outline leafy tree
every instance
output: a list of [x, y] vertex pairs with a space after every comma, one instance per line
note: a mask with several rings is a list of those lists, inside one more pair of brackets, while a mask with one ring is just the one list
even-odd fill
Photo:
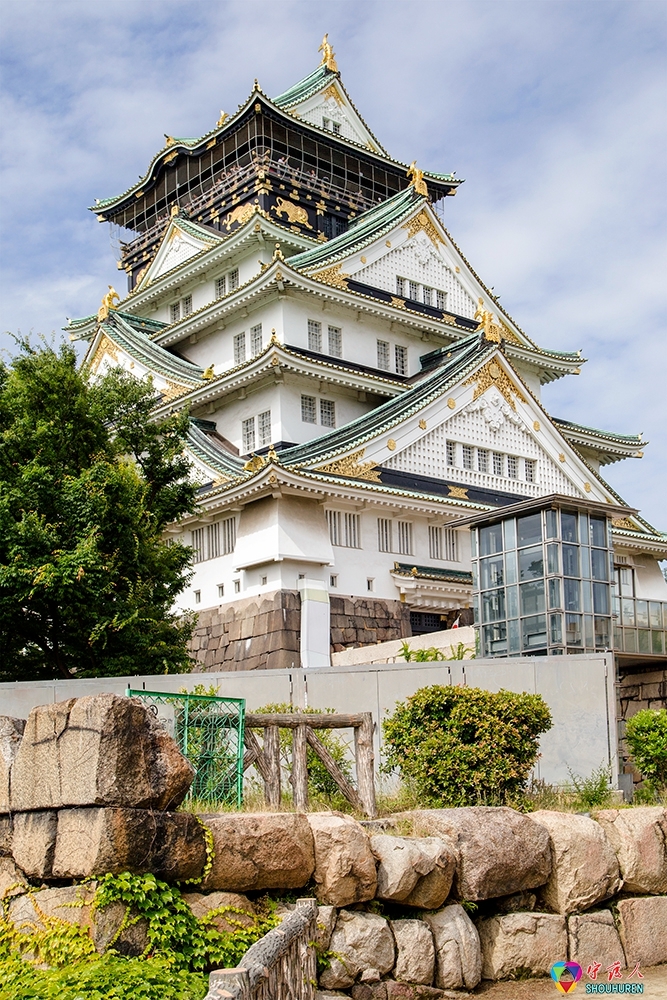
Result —
[[657, 710], [645, 709], [636, 713], [626, 724], [626, 741], [636, 765], [651, 788], [661, 790], [667, 788], [667, 710], [663, 709]]
[[0, 680], [179, 672], [189, 669], [187, 646], [193, 622], [175, 616], [172, 604], [189, 579], [191, 550], [179, 544], [167, 546], [162, 538], [166, 525], [193, 509], [195, 487], [188, 479], [189, 466], [182, 452], [188, 417], [182, 414], [157, 423], [150, 415], [159, 397], [151, 383], [141, 382], [118, 368], [100, 379], [79, 368], [72, 347], [34, 349], [24, 340], [10, 364], [0, 363]]
[[383, 722], [385, 745], [385, 771], [397, 770], [428, 805], [458, 806], [505, 803], [524, 789], [529, 773], [539, 754], [539, 736], [552, 727], [550, 710], [540, 695], [519, 694], [503, 690], [493, 693], [477, 688], [434, 685], [421, 689], [402, 703], [398, 703], [394, 714]]

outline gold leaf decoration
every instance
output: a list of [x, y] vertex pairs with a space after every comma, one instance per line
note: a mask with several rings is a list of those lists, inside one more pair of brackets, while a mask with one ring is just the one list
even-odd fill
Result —
[[366, 450], [362, 448], [356, 452], [320, 467], [314, 471], [337, 475], [347, 476], [354, 478], [364, 479], [373, 482], [380, 482], [380, 473], [375, 463], [371, 461], [362, 464], [361, 460], [364, 456]]
[[334, 85], [330, 85], [323, 93], [323, 97], [326, 99], [333, 99], [340, 105], [344, 104], [342, 98], [338, 92]]
[[448, 496], [455, 499], [460, 499], [467, 500], [469, 499], [468, 495], [467, 488], [459, 487], [451, 485], [448, 485]]
[[612, 518], [612, 527], [626, 530], [639, 531], [641, 530], [627, 517], [622, 517], [620, 518]]
[[422, 209], [417, 216], [410, 220], [402, 227], [408, 231], [408, 238], [412, 238], [419, 232], [424, 231], [436, 247], [440, 243], [444, 245], [444, 241], [431, 221], [426, 211]]
[[251, 458], [244, 464], [244, 470], [253, 473], [257, 472], [265, 466], [265, 459], [261, 456], [253, 454]]
[[162, 391], [163, 401], [170, 401], [188, 392], [190, 388], [177, 384], [170, 380], [167, 380], [167, 389]]
[[404, 309], [406, 308], [406, 304], [404, 300], [396, 297], [392, 296], [391, 301], [391, 305], [395, 307]]
[[517, 410], [513, 396], [516, 396], [521, 402], [526, 403], [527, 401], [521, 390], [494, 360], [486, 364], [476, 373], [462, 384], [467, 385], [477, 383], [473, 396], [474, 401], [493, 385], [501, 393], [512, 409]]
[[341, 289], [347, 290], [347, 280], [351, 275], [342, 272], [340, 263], [313, 274], [313, 277], [320, 281]]
[[93, 357], [90, 362], [89, 367], [92, 372], [96, 373], [105, 355], [109, 355], [113, 361], [118, 362], [119, 359], [118, 354], [119, 349], [115, 343], [104, 333], [100, 341]]

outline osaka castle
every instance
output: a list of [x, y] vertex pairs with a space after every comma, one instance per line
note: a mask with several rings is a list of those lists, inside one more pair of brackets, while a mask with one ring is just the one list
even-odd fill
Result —
[[97, 314], [68, 323], [69, 336], [89, 342], [84, 363], [97, 373], [118, 365], [153, 383], [160, 396], [155, 419], [186, 409], [190, 420], [187, 450], [198, 485], [198, 513], [171, 526], [169, 540], [194, 548], [194, 573], [179, 606], [199, 613], [192, 653], [202, 671], [329, 665], [331, 651], [478, 623], [481, 655], [569, 654], [613, 648], [626, 665], [655, 662], [666, 654], [667, 587], [657, 560], [667, 557], [667, 536], [651, 526], [603, 480], [604, 465], [642, 457], [642, 436], [594, 429], [551, 416], [546, 407], [549, 382], [580, 374], [583, 356], [537, 345], [500, 304], [446, 229], [448, 201], [461, 185], [459, 178], [395, 160], [367, 126], [344, 86], [326, 36], [322, 61], [311, 74], [277, 97], [267, 97], [256, 80], [248, 99], [199, 138], [168, 137], [140, 180], [122, 194], [97, 201], [92, 210], [120, 242], [119, 268], [127, 275], [127, 290], [120, 297], [110, 285]]

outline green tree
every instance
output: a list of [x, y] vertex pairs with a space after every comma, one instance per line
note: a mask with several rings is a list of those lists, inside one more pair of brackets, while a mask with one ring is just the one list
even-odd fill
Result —
[[189, 669], [187, 646], [193, 622], [175, 616], [173, 603], [189, 579], [191, 550], [179, 544], [167, 546], [162, 539], [166, 525], [193, 509], [195, 487], [188, 479], [189, 466], [182, 452], [188, 417], [181, 414], [158, 423], [150, 416], [159, 396], [150, 382], [140, 382], [118, 368], [100, 379], [78, 366], [72, 347], [34, 349], [24, 340], [10, 363], [0, 363], [0, 680], [179, 672]]
[[667, 789], [667, 710], [663, 709], [658, 710], [644, 709], [636, 713], [626, 724], [626, 741], [636, 765], [649, 785], [656, 790]]
[[529, 773], [539, 754], [539, 736], [552, 727], [550, 710], [540, 695], [519, 694], [503, 690], [495, 693], [476, 688], [435, 685], [420, 689], [403, 703], [398, 703], [394, 714], [383, 722], [385, 745], [385, 771], [397, 770], [428, 805], [460, 806], [482, 804], [501, 804], [511, 799], [524, 789]]

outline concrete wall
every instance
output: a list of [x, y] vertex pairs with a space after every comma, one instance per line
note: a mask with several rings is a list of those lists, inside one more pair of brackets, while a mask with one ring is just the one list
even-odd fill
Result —
[[[616, 724], [616, 698], [612, 656], [598, 654], [587, 656], [551, 657], [351, 666], [309, 670], [261, 670], [206, 674], [205, 681], [219, 686], [220, 695], [245, 698], [249, 711], [270, 702], [290, 702], [345, 712], [371, 711], [376, 722], [376, 763], [380, 762], [382, 718], [393, 711], [396, 703], [422, 687], [435, 684], [465, 684], [495, 691], [502, 689], [542, 694], [551, 710], [555, 726], [541, 740], [542, 756], [536, 767], [536, 776], [550, 783], [561, 784], [569, 779], [568, 766], [577, 774], [587, 775], [602, 763], [611, 762], [615, 787], [617, 783]], [[32, 706], [100, 692], [124, 693], [126, 687], [174, 693], [183, 687], [191, 688], [203, 679], [197, 675], [159, 675], [120, 678], [0, 684], [0, 713], [26, 718]]]

